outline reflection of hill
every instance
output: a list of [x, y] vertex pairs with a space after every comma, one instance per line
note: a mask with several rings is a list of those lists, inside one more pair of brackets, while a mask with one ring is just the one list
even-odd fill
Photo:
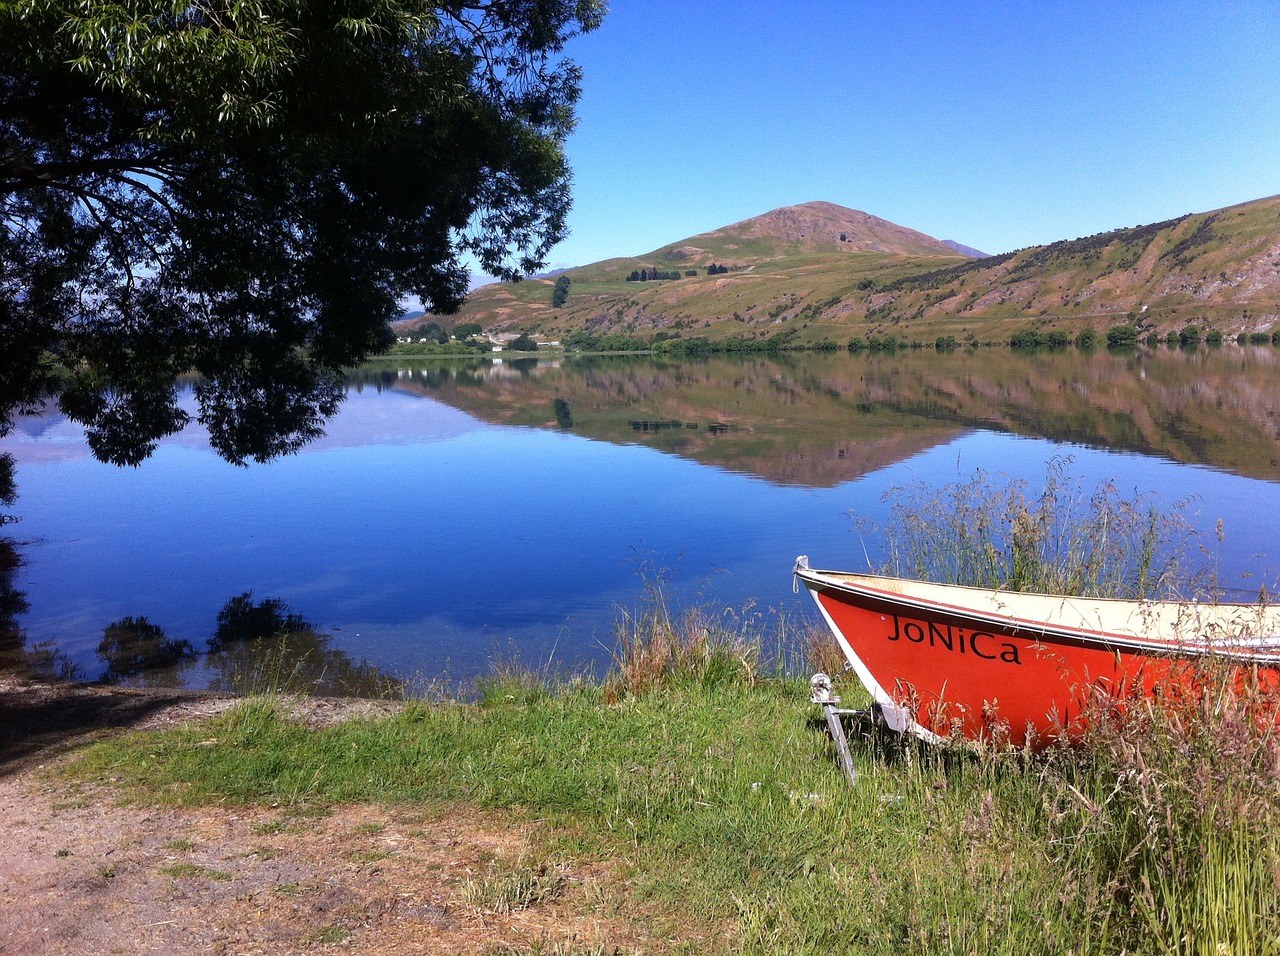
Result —
[[[886, 409], [873, 414], [835, 389], [822, 387], [807, 369], [821, 358], [807, 357], [799, 363], [767, 359], [675, 361], [630, 358], [580, 361], [558, 365], [490, 366], [440, 376], [439, 368], [399, 380], [398, 387], [419, 391], [491, 423], [563, 429], [584, 437], [620, 444], [637, 444], [778, 483], [825, 487], [877, 470], [954, 436], [959, 429], [952, 425]], [[847, 371], [857, 367], [846, 360], [839, 364]]]
[[968, 427], [987, 427], [1050, 439], [1156, 455], [1185, 463], [1204, 464], [1256, 478], [1280, 479], [1280, 427], [1273, 412], [1279, 354], [1270, 348], [1230, 348], [1183, 353], [1165, 350], [1132, 354], [1024, 353], [992, 348], [946, 355], [920, 350], [892, 355], [807, 354], [681, 361], [635, 358], [460, 365], [428, 364], [394, 373], [369, 371], [356, 376], [436, 398], [488, 422], [567, 430], [585, 437], [622, 444], [637, 444], [781, 483], [826, 487], [865, 474], [948, 440]]

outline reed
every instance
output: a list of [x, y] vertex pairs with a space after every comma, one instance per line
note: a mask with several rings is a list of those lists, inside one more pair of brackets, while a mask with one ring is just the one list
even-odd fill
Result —
[[612, 667], [603, 684], [604, 699], [611, 704], [628, 697], [644, 695], [675, 684], [712, 685], [729, 682], [753, 683], [760, 675], [766, 655], [767, 637], [758, 616], [733, 612], [715, 613], [703, 606], [675, 612], [668, 601], [662, 573], [645, 572], [644, 600], [636, 611], [621, 611], [615, 626], [615, 645], [612, 656]]
[[1126, 498], [1110, 480], [1087, 492], [1081, 479], [1071, 473], [1072, 458], [1057, 455], [1048, 462], [1043, 486], [1033, 491], [1025, 480], [1001, 480], [979, 469], [971, 479], [938, 487], [924, 483], [890, 488], [883, 496], [890, 516], [882, 523], [861, 515], [857, 520], [864, 537], [884, 542], [885, 554], [879, 572], [924, 580], [1023, 591], [1135, 598], [1182, 595], [1206, 582], [1187, 571], [1187, 559], [1199, 537], [1187, 519], [1185, 500], [1162, 510], [1156, 496], [1137, 493]]

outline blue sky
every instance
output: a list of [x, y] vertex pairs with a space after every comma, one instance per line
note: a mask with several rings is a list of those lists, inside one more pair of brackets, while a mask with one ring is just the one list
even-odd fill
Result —
[[615, 0], [600, 30], [571, 41], [566, 51], [585, 71], [578, 126], [567, 145], [575, 180], [571, 235], [551, 253], [551, 266], [579, 265], [618, 255], [633, 255], [788, 204], [824, 199], [993, 253], [1160, 220], [1280, 193], [1280, 2], [1021, 2], [1017, 3], [781, 0], [728, 2]]

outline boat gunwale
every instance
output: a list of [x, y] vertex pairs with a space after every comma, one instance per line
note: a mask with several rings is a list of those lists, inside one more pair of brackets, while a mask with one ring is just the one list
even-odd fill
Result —
[[993, 626], [1011, 636], [1038, 643], [1193, 658], [1219, 658], [1236, 662], [1275, 664], [1280, 658], [1280, 635], [1268, 635], [1251, 638], [1233, 638], [1240, 643], [1230, 644], [1211, 639], [1195, 638], [1175, 640], [1120, 634], [1100, 628], [1094, 629], [1012, 616], [941, 601], [928, 596], [908, 594], [888, 587], [879, 589], [866, 581], [909, 586], [913, 584], [987, 596], [1006, 595], [1016, 600], [1022, 596], [1090, 602], [1098, 606], [1146, 608], [1220, 608], [1228, 611], [1255, 613], [1265, 605], [1253, 603], [1202, 604], [1198, 602], [1134, 600], [1113, 598], [1087, 598], [946, 584], [869, 574], [796, 567], [794, 573], [809, 589], [857, 595], [863, 606], [873, 602], [877, 609], [898, 613], [905, 607], [929, 617], [950, 619], [950, 623], [976, 622], [984, 626]]

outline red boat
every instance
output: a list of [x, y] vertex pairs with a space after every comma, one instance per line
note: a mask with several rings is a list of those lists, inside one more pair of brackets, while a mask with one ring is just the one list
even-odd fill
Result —
[[1224, 667], [1232, 682], [1259, 685], [1274, 698], [1280, 697], [1280, 606], [1102, 599], [1023, 593], [939, 584], [872, 575], [810, 569], [804, 556], [797, 559], [794, 575], [808, 588], [851, 668], [872, 697], [877, 712], [891, 728], [934, 741], [953, 736], [1002, 739], [1035, 745], [1079, 733], [1097, 705], [1120, 706], [1133, 698], [1160, 694], [1172, 699], [1202, 685], [1212, 667]]

